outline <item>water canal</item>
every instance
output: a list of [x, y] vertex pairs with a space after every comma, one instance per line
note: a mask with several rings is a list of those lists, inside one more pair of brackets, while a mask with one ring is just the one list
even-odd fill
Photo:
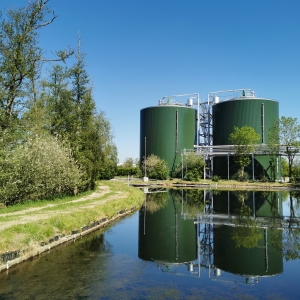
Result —
[[48, 253], [0, 274], [0, 299], [164, 299], [298, 299], [300, 291], [299, 279], [300, 275], [300, 194], [294, 193], [246, 191], [220, 192], [197, 190], [171, 190], [158, 193], [149, 193], [141, 210], [133, 215], [125, 218], [107, 228], [71, 243], [52, 250]]

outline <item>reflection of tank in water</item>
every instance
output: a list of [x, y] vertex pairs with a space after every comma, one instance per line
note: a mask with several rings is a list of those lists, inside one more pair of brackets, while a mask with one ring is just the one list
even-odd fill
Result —
[[[246, 227], [234, 227], [222, 225], [223, 226], [215, 226], [213, 231], [214, 235], [214, 266], [224, 271], [236, 274], [251, 276], [272, 276], [283, 272], [283, 267], [282, 256], [279, 248], [274, 245], [275, 241], [281, 244], [282, 242], [281, 230], [272, 229], [254, 228]], [[243, 246], [254, 246], [249, 249]]]
[[[150, 261], [158, 261], [171, 263], [185, 263], [195, 260], [197, 256], [196, 239], [196, 230], [193, 219], [185, 220], [181, 217], [181, 210], [182, 208], [181, 197], [177, 198], [176, 193], [167, 192], [169, 193], [155, 194], [160, 195], [158, 199], [151, 200], [151, 194], [147, 194], [147, 200], [144, 206], [140, 211], [139, 218], [139, 239], [138, 254], [139, 258]], [[152, 206], [152, 211], [147, 209], [147, 203]], [[151, 201], [156, 201], [157, 205], [151, 204]], [[153, 206], [158, 209], [153, 210]]]
[[[230, 226], [224, 225], [214, 225], [213, 233], [214, 237], [214, 264], [217, 268], [230, 273], [251, 276], [269, 276], [281, 273], [283, 270], [283, 264], [280, 250], [282, 243], [282, 231], [272, 228], [267, 228], [266, 224], [272, 220], [276, 223], [276, 219], [270, 219], [273, 217], [282, 217], [282, 199], [281, 194], [276, 192], [248, 191], [231, 191], [229, 192], [221, 192], [213, 197], [213, 208], [215, 213], [219, 215], [221, 214], [228, 215], [229, 220], [234, 214], [236, 218]], [[265, 227], [259, 223], [257, 218], [263, 218], [265, 223]]]

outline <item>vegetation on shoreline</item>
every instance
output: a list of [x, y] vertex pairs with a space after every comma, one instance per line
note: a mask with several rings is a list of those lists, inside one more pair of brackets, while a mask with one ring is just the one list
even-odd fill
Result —
[[119, 182], [107, 181], [101, 181], [97, 192], [101, 192], [101, 188], [105, 187], [109, 188], [105, 194], [93, 195], [86, 195], [87, 200], [79, 201], [81, 197], [77, 197], [62, 199], [58, 199], [51, 201], [45, 201], [29, 202], [8, 208], [0, 209], [0, 215], [1, 225], [5, 227], [8, 222], [15, 224], [1, 230], [0, 241], [0, 254], [9, 251], [15, 251], [16, 249], [29, 250], [38, 247], [41, 242], [45, 242], [54, 236], [60, 235], [70, 235], [72, 230], [80, 230], [80, 228], [102, 218], [110, 218], [117, 215], [119, 211], [134, 207], [139, 208], [145, 196], [141, 190], [128, 186]]

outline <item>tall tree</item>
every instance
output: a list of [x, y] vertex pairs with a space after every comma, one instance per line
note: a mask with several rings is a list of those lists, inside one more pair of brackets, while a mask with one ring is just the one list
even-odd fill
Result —
[[282, 116], [281, 118], [275, 121], [273, 126], [270, 128], [269, 132], [268, 141], [270, 152], [274, 153], [275, 151], [278, 155], [279, 152], [283, 151], [283, 155], [287, 157], [289, 170], [288, 174], [291, 179], [292, 175], [292, 170], [294, 161], [296, 154], [300, 152], [300, 126], [297, 121], [297, 118], [286, 117]]
[[[6, 17], [1, 16], [0, 25], [0, 127], [2, 131], [8, 128], [13, 119], [17, 119], [19, 111], [23, 108], [24, 102], [26, 98], [27, 86], [28, 82], [33, 80], [41, 63], [47, 61], [43, 56], [43, 52], [38, 43], [38, 31], [42, 28], [52, 23], [57, 17], [54, 13], [48, 20], [47, 17], [52, 11], [47, 6], [48, 0], [37, 0], [29, 2], [27, 6], [14, 10], [8, 10]], [[72, 54], [72, 51], [57, 51], [58, 56], [57, 60], [65, 60], [68, 56]]]
[[254, 151], [255, 147], [255, 144], [259, 141], [259, 137], [260, 137], [252, 127], [248, 126], [244, 126], [240, 128], [234, 126], [234, 132], [230, 134], [229, 138], [231, 142], [232, 142], [234, 146], [235, 156], [235, 160], [237, 164], [238, 164], [240, 168], [238, 172], [238, 176], [241, 180], [244, 176], [244, 168], [251, 163], [250, 154]]

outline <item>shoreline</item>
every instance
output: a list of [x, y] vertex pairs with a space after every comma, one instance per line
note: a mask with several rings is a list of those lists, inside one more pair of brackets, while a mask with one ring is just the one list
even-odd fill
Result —
[[[44, 245], [39, 247], [35, 250], [29, 250], [27, 254], [23, 252], [23, 255], [11, 260], [6, 261], [0, 265], [0, 272], [8, 270], [12, 267], [27, 261], [42, 254], [51, 250], [52, 249], [71, 241], [74, 242], [78, 239], [93, 232], [102, 228], [106, 227], [115, 221], [131, 214], [137, 211], [137, 207], [133, 207], [126, 210], [121, 211], [115, 216], [108, 219], [102, 219], [93, 223], [99, 223], [92, 226], [90, 224], [90, 228], [81, 227], [81, 230], [75, 233], [71, 234], [67, 236], [62, 236], [56, 240], [50, 242]], [[21, 250], [16, 250], [17, 251], [21, 252]]]

